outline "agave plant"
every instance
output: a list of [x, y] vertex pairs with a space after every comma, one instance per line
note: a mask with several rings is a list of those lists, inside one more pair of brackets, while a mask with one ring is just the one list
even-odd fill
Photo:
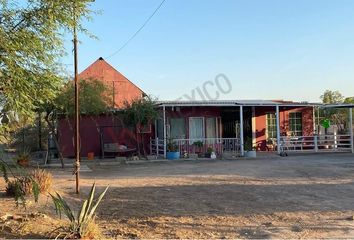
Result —
[[95, 212], [98, 206], [105, 194], [108, 189], [108, 185], [105, 189], [99, 196], [94, 204], [94, 198], [96, 186], [94, 182], [87, 200], [85, 200], [82, 205], [81, 208], [76, 217], [74, 213], [70, 207], [67, 203], [58, 192], [55, 196], [51, 194], [52, 199], [55, 206], [56, 213], [61, 217], [62, 213], [63, 212], [70, 222], [69, 228], [64, 230], [69, 230], [60, 234], [56, 237], [64, 236], [64, 238], [84, 238], [89, 236], [90, 227], [94, 222], [95, 216]]

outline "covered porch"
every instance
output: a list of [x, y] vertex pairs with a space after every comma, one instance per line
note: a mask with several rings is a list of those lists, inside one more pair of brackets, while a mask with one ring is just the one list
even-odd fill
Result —
[[[182, 158], [191, 156], [206, 157], [211, 150], [221, 158], [240, 157], [245, 156], [245, 152], [253, 150], [260, 151], [271, 151], [279, 154], [290, 151], [353, 151], [353, 133], [352, 129], [346, 134], [318, 135], [316, 131], [315, 116], [315, 109], [322, 106], [318, 104], [276, 101], [244, 100], [240, 101], [227, 100], [229, 101], [167, 101], [159, 102], [160, 117], [155, 123], [155, 133], [150, 142], [150, 154], [165, 157], [170, 143], [176, 144]], [[351, 107], [348, 112], [352, 123]]]

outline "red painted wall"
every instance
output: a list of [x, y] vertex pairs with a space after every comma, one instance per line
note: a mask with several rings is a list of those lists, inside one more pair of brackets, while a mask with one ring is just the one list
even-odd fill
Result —
[[[293, 108], [295, 107], [280, 107], [280, 136], [286, 135], [289, 130], [289, 112], [302, 112], [302, 124], [303, 136], [309, 136], [313, 135], [313, 108], [311, 107]], [[256, 142], [258, 150], [266, 151], [266, 113], [275, 113], [275, 107], [255, 107], [256, 131]]]
[[[87, 157], [87, 152], [94, 152], [95, 156], [100, 156], [101, 154], [100, 129], [102, 129], [104, 143], [115, 143], [124, 144], [130, 147], [136, 147], [136, 139], [134, 131], [130, 128], [124, 126], [121, 120], [118, 116], [107, 116], [104, 115], [95, 117], [81, 116], [80, 127], [81, 150], [80, 157]], [[73, 137], [74, 121], [67, 119], [61, 119], [58, 124], [59, 140], [59, 144], [64, 157], [74, 157], [74, 139]], [[144, 139], [147, 151], [148, 149], [148, 144], [151, 134], [145, 134]]]
[[[186, 138], [190, 137], [189, 136], [189, 119], [187, 118], [194, 117], [202, 117], [206, 118], [211, 117], [220, 117], [221, 113], [221, 111], [220, 107], [179, 107], [181, 108], [174, 107], [173, 109], [170, 107], [166, 107], [166, 113], [167, 123], [170, 124], [170, 118], [185, 118], [186, 134]], [[206, 129], [205, 119], [204, 121], [204, 128]], [[219, 127], [219, 128], [221, 127], [221, 123], [220, 122]]]

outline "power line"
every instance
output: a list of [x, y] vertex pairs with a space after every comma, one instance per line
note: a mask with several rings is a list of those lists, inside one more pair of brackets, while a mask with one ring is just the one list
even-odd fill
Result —
[[133, 40], [137, 35], [148, 23], [159, 10], [162, 6], [166, 0], [162, 0], [162, 1], [155, 10], [147, 19], [143, 24], [128, 40], [116, 51], [107, 57], [105, 58], [107, 59], [117, 54], [118, 53], [129, 44], [129, 42]]

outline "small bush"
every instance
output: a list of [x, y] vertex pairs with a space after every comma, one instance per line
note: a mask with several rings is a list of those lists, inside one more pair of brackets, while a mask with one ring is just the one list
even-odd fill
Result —
[[51, 187], [52, 185], [52, 174], [47, 171], [43, 169], [37, 169], [33, 171], [32, 170], [31, 177], [32, 177], [34, 181], [36, 181], [39, 186], [39, 189], [41, 193], [47, 192]]
[[22, 178], [17, 178], [13, 180], [11, 180], [7, 183], [6, 190], [7, 195], [11, 196], [15, 196], [22, 193], [22, 194], [27, 195], [31, 194], [33, 192], [32, 188], [33, 188], [31, 180], [27, 178], [21, 177]]
[[51, 188], [52, 182], [52, 174], [42, 169], [36, 169], [30, 173], [30, 177], [20, 177], [16, 178], [13, 180], [8, 181], [6, 188], [6, 191], [7, 195], [12, 196], [20, 196], [21, 194], [25, 195], [29, 195], [33, 193], [33, 182], [37, 182], [39, 192], [42, 193], [46, 192]]
[[9, 196], [14, 196], [19, 195], [23, 192], [22, 187], [18, 179], [14, 179], [16, 180], [12, 180], [8, 181], [6, 188], [6, 194]]
[[6, 193], [11, 196], [15, 196], [14, 197], [17, 207], [21, 203], [25, 208], [26, 202], [25, 195], [31, 193], [32, 193], [34, 198], [35, 202], [37, 202], [40, 193], [38, 184], [33, 179], [25, 168], [15, 164], [15, 171], [13, 171], [7, 163], [0, 158], [0, 171], [2, 174], [6, 184]]

